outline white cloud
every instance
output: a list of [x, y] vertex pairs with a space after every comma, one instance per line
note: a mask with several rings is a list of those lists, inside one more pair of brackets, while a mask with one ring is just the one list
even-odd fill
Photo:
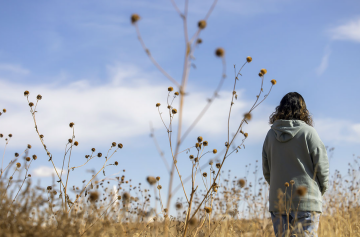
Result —
[[347, 22], [344, 24], [336, 27], [330, 30], [330, 32], [332, 39], [337, 40], [345, 40], [352, 41], [360, 43], [360, 17], [357, 18]]
[[315, 126], [320, 136], [325, 142], [348, 143], [360, 143], [360, 123], [354, 123], [350, 121], [345, 120], [341, 120], [328, 118], [329, 119], [317, 119], [315, 122]]
[[3, 72], [7, 73], [9, 72], [11, 73], [25, 75], [29, 74], [29, 70], [26, 69], [19, 65], [3, 63], [0, 63], [0, 72], [5, 73]]
[[328, 67], [328, 63], [331, 52], [330, 48], [328, 47], [326, 47], [324, 56], [323, 56], [320, 64], [317, 68], [316, 71], [318, 75], [322, 75]]
[[[30, 172], [33, 176], [40, 177], [49, 177], [53, 176], [57, 177], [57, 175], [54, 168], [53, 167], [45, 166], [41, 166], [39, 167], [34, 169]], [[61, 168], [56, 168], [57, 171], [60, 176], [61, 170]], [[65, 168], [63, 171], [63, 175], [65, 175], [67, 171]]]

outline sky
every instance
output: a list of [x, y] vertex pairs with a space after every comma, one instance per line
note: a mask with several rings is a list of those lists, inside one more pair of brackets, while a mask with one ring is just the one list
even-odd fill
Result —
[[[166, 114], [167, 87], [175, 85], [156, 69], [145, 53], [138, 40], [134, 26], [130, 22], [130, 14], [137, 13], [141, 18], [138, 23], [142, 38], [152, 55], [163, 68], [180, 83], [185, 48], [182, 21], [169, 0], [142, 1], [138, 0], [70, 1], [0, 1], [0, 106], [8, 111], [0, 117], [0, 133], [13, 135], [6, 149], [4, 164], [8, 164], [15, 152], [21, 153], [29, 143], [33, 147], [28, 154], [36, 154], [39, 158], [31, 165], [30, 173], [44, 185], [51, 185], [53, 171], [35, 131], [31, 115], [23, 91], [30, 90], [30, 101], [36, 101], [36, 95], [40, 94], [44, 97], [38, 104], [36, 116], [39, 130], [44, 135], [45, 143], [53, 155], [56, 167], [61, 167], [65, 146], [72, 133], [69, 123], [74, 121], [76, 139], [80, 144], [72, 151], [71, 166], [83, 165], [92, 147], [105, 154], [113, 142], [121, 143], [125, 146], [115, 154], [108, 163], [118, 161], [119, 165], [106, 167], [106, 174], [125, 175], [133, 184], [144, 183], [147, 175], [160, 176], [162, 187], [168, 187], [169, 175], [150, 135], [150, 123], [168, 163], [171, 159], [167, 134], [154, 104], [161, 103], [160, 111]], [[268, 70], [264, 80], [264, 92], [268, 91], [271, 85], [270, 80], [275, 78], [277, 82], [266, 100], [253, 113], [253, 119], [242, 129], [250, 134], [245, 143], [246, 148], [233, 155], [225, 162], [224, 170], [231, 170], [232, 177], [244, 177], [248, 168], [254, 173], [257, 160], [261, 161], [261, 149], [266, 134], [269, 129], [268, 118], [285, 94], [294, 90], [302, 95], [315, 122], [314, 126], [325, 145], [335, 149], [329, 165], [332, 174], [336, 169], [345, 174], [354, 157], [360, 155], [360, 111], [358, 106], [360, 35], [360, 1], [348, 0], [262, 0], [256, 1], [236, 0], [219, 0], [200, 36], [203, 42], [196, 47], [185, 100], [184, 127], [189, 127], [213, 93], [222, 75], [222, 62], [214, 53], [216, 48], [221, 47], [225, 49], [226, 69], [226, 78], [218, 97], [205, 115], [183, 144], [181, 150], [193, 146], [199, 135], [209, 142], [209, 150], [215, 149], [221, 151], [227, 138], [227, 119], [234, 79], [234, 65], [239, 69], [249, 55], [254, 60], [245, 66], [236, 88], [238, 98], [233, 106], [230, 125], [230, 133], [235, 130], [243, 115], [255, 101], [261, 82], [257, 74], [262, 67]], [[212, 2], [193, 0], [189, 2], [188, 25], [189, 34], [193, 35], [197, 29], [197, 22], [204, 18]], [[89, 180], [91, 175], [88, 170], [102, 168], [104, 158], [97, 158], [70, 174], [70, 185], [78, 185], [84, 179]], [[178, 166], [184, 178], [190, 174], [191, 165], [188, 156], [194, 152], [193, 148], [189, 154], [183, 153], [179, 157]], [[175, 0], [180, 10], [184, 9], [184, 1]], [[207, 154], [204, 164], [215, 155]], [[5, 147], [5, 139], [1, 138], [1, 147]], [[257, 173], [258, 178], [263, 175], [260, 168]], [[163, 188], [162, 196], [166, 196], [167, 189]], [[177, 176], [173, 185], [179, 185]], [[179, 102], [176, 98], [174, 104], [175, 109]]]

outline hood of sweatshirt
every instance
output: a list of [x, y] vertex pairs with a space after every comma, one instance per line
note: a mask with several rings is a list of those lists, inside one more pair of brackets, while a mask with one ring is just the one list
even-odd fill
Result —
[[271, 128], [275, 133], [276, 135], [276, 139], [280, 142], [286, 142], [292, 139], [303, 127], [303, 126], [307, 124], [303, 121], [299, 120], [276, 120], [271, 127]]

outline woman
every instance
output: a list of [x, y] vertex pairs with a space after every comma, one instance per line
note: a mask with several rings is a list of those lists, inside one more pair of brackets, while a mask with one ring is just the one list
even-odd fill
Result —
[[328, 188], [329, 168], [329, 164], [326, 149], [312, 125], [313, 122], [302, 96], [295, 92], [290, 92], [284, 96], [274, 112], [270, 117], [271, 128], [268, 132], [263, 145], [262, 158], [263, 175], [270, 186], [269, 203], [269, 211], [270, 211], [276, 236], [286, 236], [290, 233], [294, 236], [317, 236], [317, 232], [320, 216], [322, 212], [322, 197]]

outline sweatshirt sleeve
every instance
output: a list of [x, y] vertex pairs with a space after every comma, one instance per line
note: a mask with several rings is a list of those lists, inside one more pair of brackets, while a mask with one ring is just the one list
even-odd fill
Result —
[[266, 140], [267, 140], [266, 138], [263, 145], [262, 156], [262, 164], [263, 174], [265, 179], [270, 186], [270, 170], [269, 166], [268, 157], [265, 149], [266, 145]]
[[320, 188], [322, 195], [325, 193], [328, 188], [329, 174], [329, 161], [327, 155], [326, 149], [323, 143], [315, 130], [313, 130], [309, 137], [309, 141], [308, 144], [311, 158], [313, 163], [314, 171], [318, 180], [320, 184]]

